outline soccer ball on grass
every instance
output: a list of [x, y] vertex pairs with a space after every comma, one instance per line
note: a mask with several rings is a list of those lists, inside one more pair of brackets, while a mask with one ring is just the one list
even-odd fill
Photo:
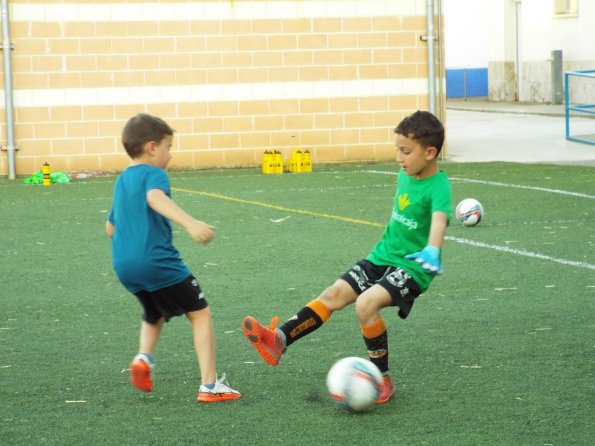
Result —
[[376, 398], [378, 397], [382, 383], [382, 374], [378, 368], [371, 361], [356, 357], [346, 357], [336, 362], [331, 368], [328, 373], [326, 382], [328, 391], [331, 397], [338, 407], [348, 411], [359, 412], [367, 410], [374, 406]]
[[455, 211], [455, 215], [458, 222], [465, 226], [474, 226], [479, 224], [484, 214], [483, 208], [480, 202], [472, 198], [468, 198], [461, 201], [457, 206]]

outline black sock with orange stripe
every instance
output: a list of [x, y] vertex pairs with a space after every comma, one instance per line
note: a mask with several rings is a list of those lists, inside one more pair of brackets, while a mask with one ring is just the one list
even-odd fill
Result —
[[320, 300], [316, 299], [308, 303], [291, 318], [278, 328], [285, 336], [286, 346], [292, 345], [292, 343], [314, 331], [324, 324], [331, 314], [330, 310]]
[[361, 329], [369, 358], [371, 362], [375, 364], [380, 370], [384, 374], [388, 372], [388, 339], [386, 326], [383, 319], [379, 318], [377, 322], [370, 326], [361, 325]]

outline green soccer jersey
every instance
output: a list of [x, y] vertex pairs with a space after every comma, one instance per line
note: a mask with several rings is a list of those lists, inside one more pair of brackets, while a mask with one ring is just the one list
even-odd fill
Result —
[[404, 259], [406, 255], [420, 251], [427, 245], [431, 223], [432, 213], [437, 211], [444, 212], [450, 220], [451, 212], [451, 187], [446, 173], [441, 171], [427, 178], [419, 180], [407, 175], [402, 169], [398, 177], [398, 184], [391, 218], [384, 231], [381, 239], [374, 248], [367, 259], [374, 264], [382, 266], [395, 266], [403, 269], [417, 282], [423, 292], [427, 289], [434, 275], [425, 270], [414, 260]]

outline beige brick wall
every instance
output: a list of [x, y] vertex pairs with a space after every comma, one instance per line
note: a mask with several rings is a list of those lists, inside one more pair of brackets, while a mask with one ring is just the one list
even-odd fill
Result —
[[[19, 149], [16, 160], [17, 175], [38, 171], [47, 160], [55, 171], [119, 171], [130, 164], [118, 139], [124, 122], [138, 111], [160, 115], [176, 129], [172, 166], [182, 168], [259, 166], [264, 149], [280, 149], [286, 159], [295, 148], [309, 148], [315, 163], [388, 160], [394, 157], [392, 128], [408, 113], [427, 107], [427, 48], [419, 37], [425, 33], [425, 2], [418, 0], [381, 1], [377, 0], [350, 1], [350, 16], [333, 15], [335, 1], [301, 0], [286, 12], [274, 10], [272, 1], [145, 2], [160, 8], [159, 19], [138, 20], [140, 1], [36, 1], [14, 0], [10, 3], [15, 114], [15, 137]], [[298, 9], [307, 6], [331, 13], [303, 17]], [[400, 15], [382, 15], [377, 8], [395, 8], [398, 2], [405, 12]], [[0, 175], [7, 175], [6, 151], [0, 155]], [[4, 145], [7, 125], [3, 117], [0, 129]], [[189, 8], [209, 8], [199, 15]], [[366, 16], [367, 6], [376, 6]], [[136, 19], [126, 21], [126, 12]]]

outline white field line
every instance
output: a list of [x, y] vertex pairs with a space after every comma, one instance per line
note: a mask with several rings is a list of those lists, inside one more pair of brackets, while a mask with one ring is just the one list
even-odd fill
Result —
[[559, 194], [566, 195], [583, 198], [591, 199], [595, 199], [595, 195], [590, 195], [582, 193], [567, 191], [556, 189], [546, 188], [534, 186], [530, 186], [487, 181], [461, 178], [453, 177], [455, 178], [449, 178], [453, 181], [467, 183], [474, 183], [513, 188], [521, 189], [525, 189]]
[[470, 245], [476, 247], [491, 249], [496, 251], [509, 253], [522, 256], [539, 259], [561, 264], [595, 270], [595, 265], [584, 262], [563, 259], [520, 249], [516, 249], [505, 246], [496, 245], [450, 236], [446, 236], [445, 239], [451, 241], [462, 244]]
[[[512, 188], [534, 190], [544, 192], [573, 196], [582, 198], [593, 199], [595, 200], [595, 195], [590, 195], [582, 193], [561, 190], [534, 186], [530, 186], [514, 184], [509, 184], [505, 183], [471, 179], [453, 177], [449, 177], [450, 180], [456, 182], [469, 183], [473, 183]], [[379, 174], [396, 175], [396, 172], [370, 170], [366, 170], [362, 172], [374, 173]]]
[[[476, 247], [490, 249], [501, 252], [504, 252], [527, 257], [544, 260], [561, 264], [595, 270], [595, 265], [584, 262], [569, 260], [537, 253], [520, 249], [516, 249], [506, 246], [502, 246], [450, 236], [446, 236], [445, 239], [451, 241]], [[595, 199], [595, 196], [584, 194], [560, 190], [537, 187], [509, 184], [497, 182], [491, 182], [479, 180], [454, 179], [463, 182], [471, 182], [497, 186], [528, 189], [544, 192], [575, 196], [582, 198]], [[380, 174], [396, 175], [396, 172], [384, 171], [366, 170], [365, 172]]]

